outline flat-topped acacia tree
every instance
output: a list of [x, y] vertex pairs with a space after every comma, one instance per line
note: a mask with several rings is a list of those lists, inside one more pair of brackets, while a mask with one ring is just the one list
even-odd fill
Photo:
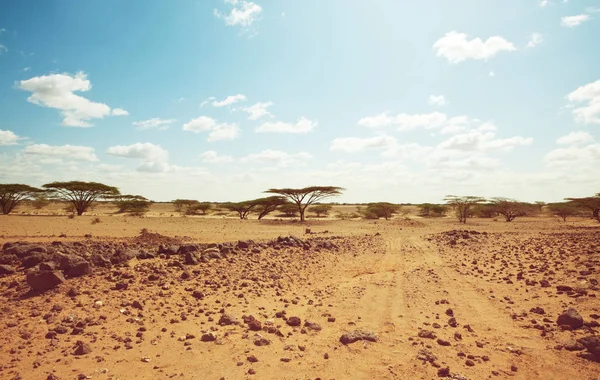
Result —
[[600, 192], [594, 196], [590, 197], [578, 198], [566, 198], [566, 200], [571, 202], [576, 205], [586, 208], [590, 210], [593, 218], [600, 222]]
[[7, 215], [22, 201], [28, 199], [32, 199], [37, 194], [43, 193], [44, 190], [33, 187], [23, 184], [0, 184], [0, 205], [3, 214]]
[[86, 212], [93, 202], [100, 199], [110, 199], [120, 194], [118, 188], [95, 182], [70, 181], [68, 182], [53, 182], [42, 186], [46, 189], [54, 196], [60, 199], [71, 203], [79, 216]]
[[310, 187], [302, 188], [298, 189], [284, 188], [279, 189], [275, 188], [270, 189], [264, 192], [266, 193], [277, 194], [287, 198], [293, 203], [297, 205], [301, 222], [305, 221], [305, 212], [308, 206], [327, 198], [340, 195], [345, 189], [340, 187], [332, 186], [312, 186]]
[[482, 203], [486, 201], [484, 198], [477, 196], [463, 196], [447, 195], [444, 200], [456, 211], [456, 215], [460, 223], [466, 224], [467, 219], [470, 215], [471, 209], [474, 205]]

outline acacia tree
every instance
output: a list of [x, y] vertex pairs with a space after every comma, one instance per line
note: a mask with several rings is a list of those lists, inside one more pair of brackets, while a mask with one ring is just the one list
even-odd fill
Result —
[[328, 215], [333, 206], [332, 205], [324, 204], [318, 204], [320, 205], [315, 205], [309, 208], [308, 211], [311, 212], [315, 213], [317, 217], [320, 217]]
[[386, 202], [381, 202], [377, 203], [368, 204], [364, 214], [370, 216], [372, 215], [377, 217], [375, 218], [380, 218], [382, 217], [388, 220], [396, 213], [400, 211], [401, 207], [402, 206]]
[[455, 210], [459, 223], [464, 223], [465, 225], [467, 219], [470, 214], [471, 208], [475, 205], [485, 202], [485, 198], [480, 197], [476, 196], [461, 196], [447, 195], [444, 200]]
[[579, 206], [586, 208], [592, 212], [592, 217], [600, 223], [600, 193], [599, 193], [592, 197], [578, 198], [566, 198], [566, 200], [570, 201]]
[[526, 215], [528, 210], [529, 210], [533, 207], [538, 207], [525, 203], [516, 201], [512, 199], [500, 197], [492, 198], [490, 202], [495, 212], [499, 214], [504, 216], [506, 222], [511, 222], [517, 217]]
[[282, 205], [286, 203], [286, 198], [279, 196], [269, 196], [271, 197], [262, 198], [251, 201], [257, 204], [257, 210], [259, 213], [258, 220], [260, 220], [267, 215], [275, 210]]
[[246, 219], [248, 216], [258, 204], [251, 201], [245, 201], [243, 202], [231, 203], [227, 203], [222, 206], [231, 211], [237, 212], [241, 220]]
[[552, 214], [561, 218], [565, 223], [568, 217], [575, 216], [580, 213], [580, 208], [576, 207], [578, 206], [572, 202], [563, 202], [561, 203], [553, 203], [548, 205], [548, 208]]
[[119, 195], [115, 196], [107, 197], [107, 199], [114, 199], [113, 203], [119, 208], [118, 213], [127, 213], [139, 215], [146, 213], [150, 207], [153, 202], [144, 197], [140, 195]]
[[273, 188], [266, 191], [266, 193], [277, 194], [286, 198], [297, 206], [301, 222], [305, 221], [305, 212], [307, 207], [315, 203], [327, 198], [340, 195], [344, 189], [340, 187], [330, 186], [313, 186], [299, 189], [283, 188], [279, 188], [281, 189]]
[[196, 215], [199, 213], [206, 216], [207, 212], [214, 206], [210, 203], [208, 202], [195, 202], [197, 203], [190, 206], [189, 205], [185, 215]]
[[68, 182], [53, 182], [42, 186], [56, 197], [63, 200], [71, 203], [79, 216], [86, 212], [93, 202], [100, 199], [109, 199], [120, 194], [118, 188], [95, 182], [72, 181]]
[[34, 198], [36, 195], [44, 192], [44, 190], [22, 184], [0, 184], [0, 205], [3, 214], [8, 215], [21, 201]]

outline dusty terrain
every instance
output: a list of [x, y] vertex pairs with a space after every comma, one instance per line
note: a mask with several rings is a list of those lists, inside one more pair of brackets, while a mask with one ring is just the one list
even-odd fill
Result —
[[[2, 263], [16, 273], [0, 275], [1, 314], [0, 379], [139, 379], [158, 378], [199, 379], [431, 379], [443, 377], [458, 379], [599, 379], [599, 348], [583, 338], [599, 335], [600, 225], [581, 219], [564, 224], [548, 216], [506, 222], [473, 218], [465, 227], [450, 218], [377, 221], [324, 219], [303, 224], [269, 219], [261, 222], [220, 217], [179, 218], [166, 207], [143, 218], [114, 216], [100, 210], [84, 217], [13, 215], [0, 217], [0, 244], [4, 244]], [[25, 274], [40, 267], [61, 277], [58, 286], [46, 291], [32, 291]], [[571, 307], [571, 317], [558, 317]]]

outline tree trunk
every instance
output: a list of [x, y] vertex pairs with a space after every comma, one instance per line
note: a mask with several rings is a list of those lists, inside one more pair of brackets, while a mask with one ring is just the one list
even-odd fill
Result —
[[305, 218], [304, 213], [305, 215], [305, 208], [300, 208], [300, 222], [304, 222]]

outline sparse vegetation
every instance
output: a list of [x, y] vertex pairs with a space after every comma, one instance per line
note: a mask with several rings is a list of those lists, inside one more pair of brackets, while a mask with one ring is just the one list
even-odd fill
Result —
[[213, 209], [213, 204], [212, 204], [208, 202], [197, 202], [196, 200], [196, 202], [189, 205], [188, 206], [186, 211], [185, 212], [186, 215], [207, 215], [208, 211], [212, 209]]
[[43, 190], [23, 184], [0, 184], [0, 205], [3, 214], [8, 215], [20, 203], [24, 200], [33, 198], [43, 192]]
[[330, 186], [313, 186], [299, 189], [283, 188], [278, 189], [274, 188], [264, 191], [267, 193], [276, 194], [284, 197], [296, 205], [299, 213], [301, 222], [305, 221], [305, 210], [311, 205], [327, 198], [340, 195], [344, 189], [340, 187]]
[[578, 198], [567, 198], [565, 199], [572, 202], [576, 205], [589, 210], [591, 213], [591, 217], [595, 219], [600, 223], [600, 192], [594, 196], [590, 197]]
[[153, 202], [140, 195], [119, 195], [111, 198], [114, 199], [113, 203], [118, 207], [118, 213], [128, 213], [132, 215], [139, 216], [143, 215], [149, 211], [150, 206]]
[[520, 216], [525, 216], [533, 210], [537, 210], [539, 208], [535, 205], [517, 201], [512, 199], [500, 197], [496, 197], [491, 199], [490, 204], [493, 210], [498, 214], [504, 217], [506, 222], [511, 222], [516, 218]]
[[380, 202], [368, 204], [366, 208], [363, 212], [364, 219], [375, 219], [384, 218], [388, 220], [395, 214], [401, 210], [401, 206], [399, 205], [386, 202]]
[[466, 224], [467, 218], [470, 216], [473, 206], [485, 202], [485, 198], [480, 197], [476, 196], [459, 196], [449, 195], [445, 197], [445, 201], [453, 208], [456, 213], [459, 223]]
[[560, 217], [565, 223], [567, 220], [567, 218], [579, 215], [585, 212], [573, 202], [563, 202], [561, 203], [552, 203], [547, 205], [550, 212], [553, 215]]
[[288, 217], [292, 217], [297, 215], [298, 211], [298, 209], [296, 205], [288, 202], [283, 204], [277, 209], [285, 216]]
[[323, 217], [328, 215], [331, 210], [333, 206], [332, 205], [324, 204], [318, 204], [320, 205], [315, 205], [309, 208], [308, 211], [314, 213], [318, 217]]
[[419, 210], [419, 216], [424, 217], [442, 217], [446, 215], [448, 207], [444, 205], [426, 203], [418, 206]]
[[107, 199], [120, 194], [118, 189], [101, 183], [93, 182], [71, 181], [69, 182], [54, 182], [43, 185], [43, 188], [47, 189], [50, 194], [60, 199], [71, 203], [74, 207], [76, 212], [79, 216], [86, 212], [93, 202], [99, 199]]

